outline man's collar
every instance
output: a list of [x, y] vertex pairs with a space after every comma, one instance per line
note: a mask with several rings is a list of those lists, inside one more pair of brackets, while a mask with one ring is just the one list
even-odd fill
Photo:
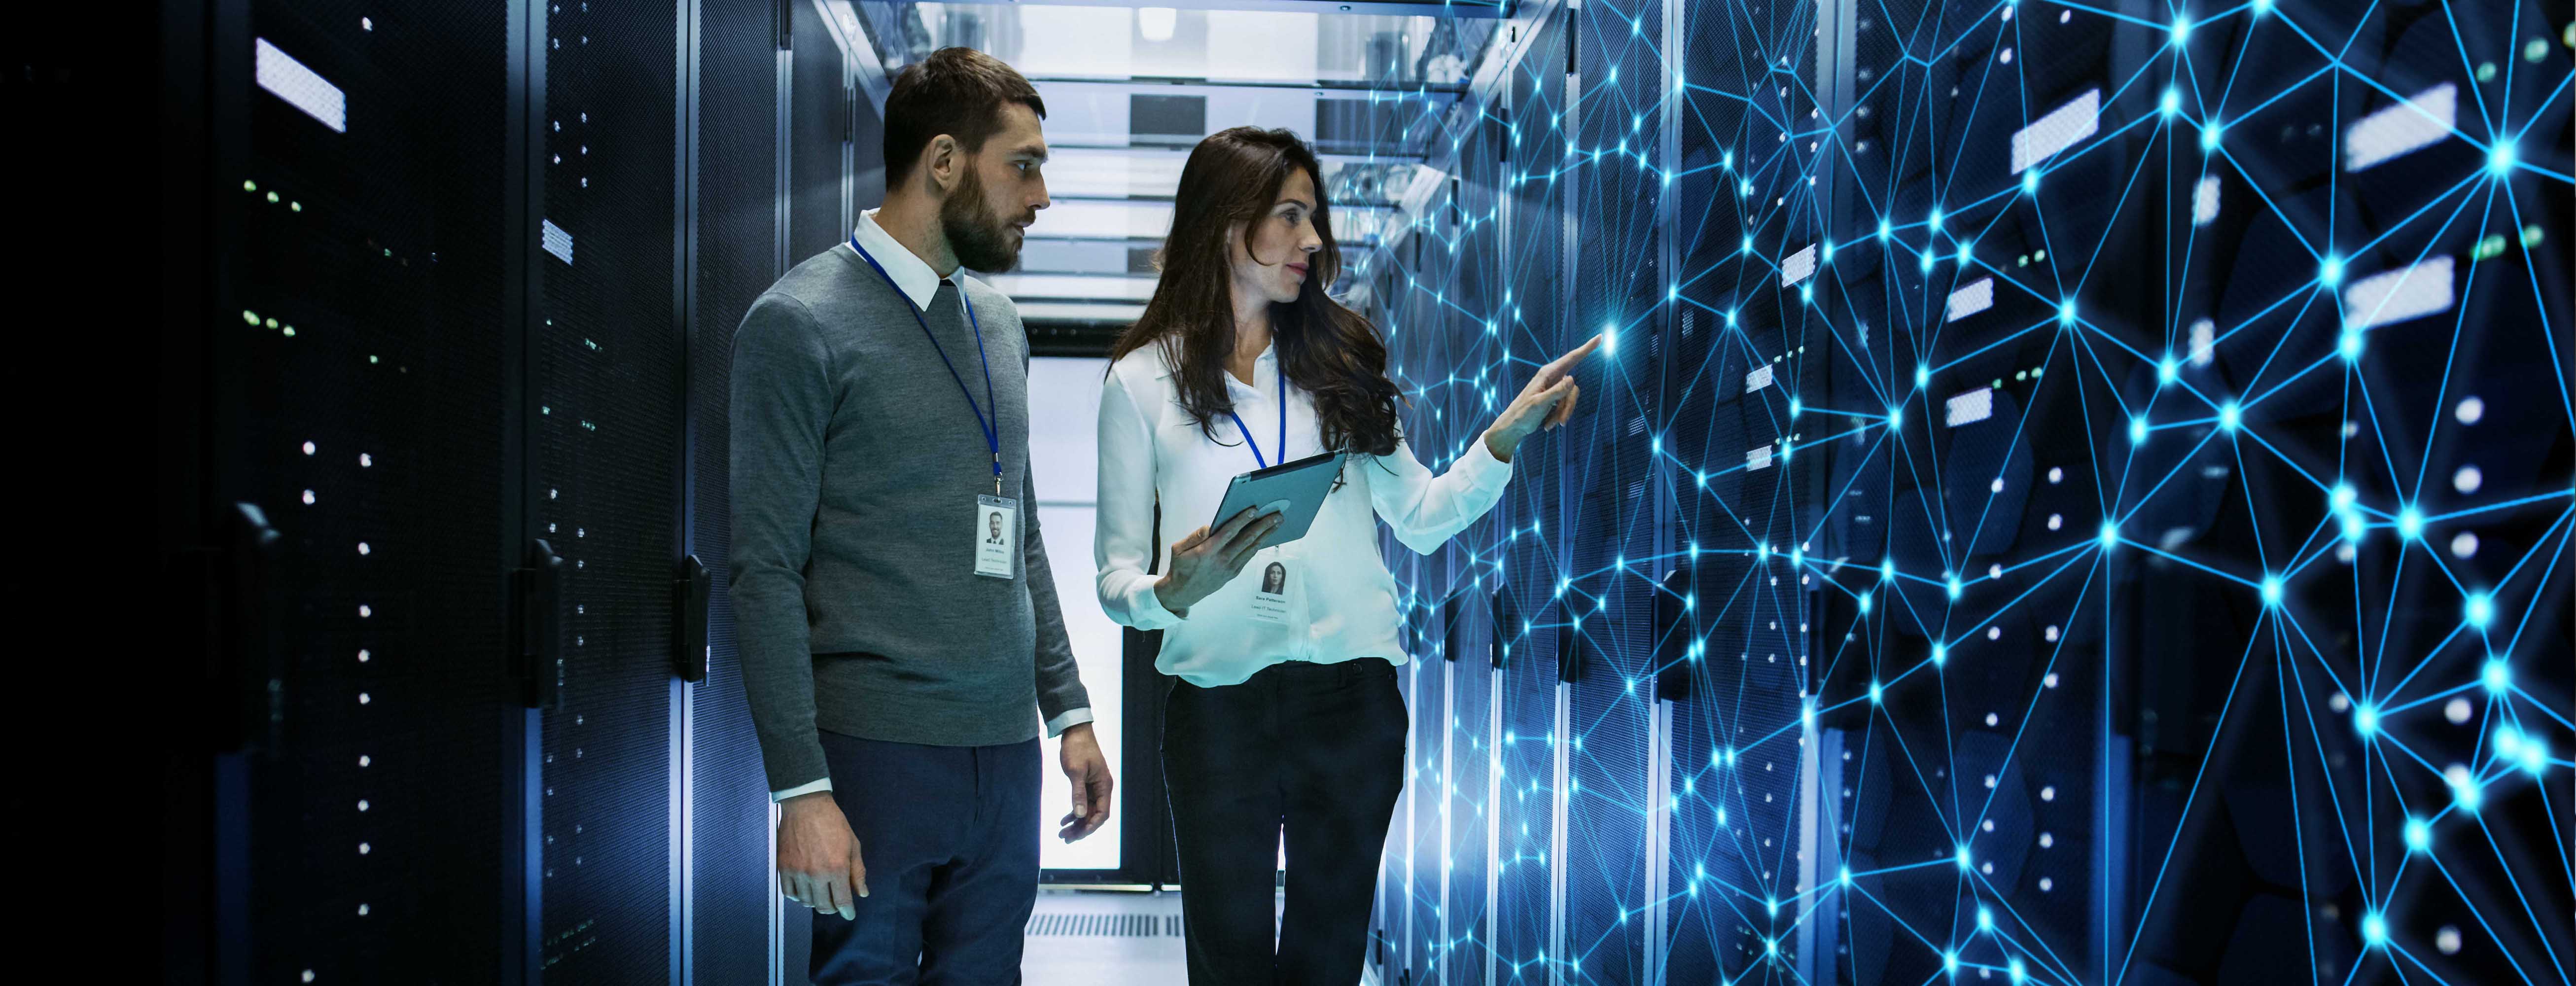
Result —
[[[862, 213], [854, 233], [855, 241], [872, 256], [916, 309], [926, 311], [942, 280], [928, 264], [883, 229], [874, 218], [879, 210], [870, 208]], [[962, 265], [951, 279], [959, 282], [962, 298], [964, 270]]]

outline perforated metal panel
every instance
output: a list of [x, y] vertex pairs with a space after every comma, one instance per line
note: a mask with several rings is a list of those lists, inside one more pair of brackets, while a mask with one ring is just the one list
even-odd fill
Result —
[[543, 964], [550, 982], [628, 983], [665, 979], [669, 974], [673, 687], [669, 661], [672, 623], [670, 583], [677, 561], [685, 344], [674, 307], [676, 8], [667, 3], [639, 6], [559, 4], [545, 21], [545, 221], [569, 235], [571, 263], [558, 254], [541, 258], [543, 289], [531, 377], [541, 408], [532, 421], [532, 522], [564, 558], [560, 700], [545, 716], [542, 746]]
[[503, 348], [500, 147], [506, 49], [501, 12], [471, 5], [254, 4], [212, 32], [219, 71], [217, 104], [240, 98], [241, 117], [218, 117], [218, 168], [232, 223], [215, 229], [220, 313], [211, 319], [220, 428], [212, 437], [218, 503], [254, 503], [283, 536], [271, 568], [278, 665], [266, 677], [275, 717], [252, 733], [257, 749], [242, 762], [248, 802], [228, 803], [222, 837], [247, 839], [247, 887], [224, 926], [247, 935], [247, 968], [254, 982], [360, 981], [398, 969], [415, 982], [487, 982], [501, 946], [504, 692], [498, 578]]
[[[695, 211], [697, 268], [689, 344], [693, 461], [690, 542], [692, 551], [713, 572], [729, 571], [729, 408], [731, 343], [742, 314], [776, 276], [775, 5], [767, 0], [702, 0], [698, 25], [698, 169]], [[735, 622], [723, 577], [709, 594], [707, 679], [693, 687], [690, 866], [692, 971], [702, 984], [765, 982], [770, 962], [769, 798], [735, 648]]]

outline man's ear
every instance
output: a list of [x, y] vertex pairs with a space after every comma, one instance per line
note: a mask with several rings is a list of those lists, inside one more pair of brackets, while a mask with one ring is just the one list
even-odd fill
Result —
[[949, 134], [939, 134], [926, 145], [923, 172], [932, 189], [942, 197], [957, 187], [963, 168], [966, 164], [965, 157], [956, 139]]

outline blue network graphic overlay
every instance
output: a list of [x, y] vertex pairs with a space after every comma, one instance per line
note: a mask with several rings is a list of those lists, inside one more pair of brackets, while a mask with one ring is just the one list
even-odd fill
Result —
[[2530, 2], [1587, 2], [1517, 8], [1458, 111], [1420, 103], [1445, 180], [1352, 283], [1390, 339], [1412, 447], [1436, 469], [1462, 455], [1535, 367], [1598, 332], [1610, 340], [1582, 371], [1583, 413], [1529, 443], [1502, 506], [1432, 554], [1387, 540], [1412, 655], [1409, 784], [1387, 844], [1371, 959], [1389, 983], [2576, 983], [2576, 667], [2568, 547], [2576, 532], [2576, 341], [2571, 298], [2571, 8]]

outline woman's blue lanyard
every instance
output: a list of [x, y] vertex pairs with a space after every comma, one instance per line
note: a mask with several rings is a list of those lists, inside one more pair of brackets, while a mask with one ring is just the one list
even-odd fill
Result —
[[[1287, 405], [1284, 381], [1284, 362], [1280, 366], [1278, 381], [1278, 405], [1280, 424], [1278, 443], [1274, 448], [1274, 454], [1285, 461], [1285, 436]], [[1258, 467], [1267, 468], [1270, 464], [1262, 455], [1239, 414], [1229, 408], [1229, 415], [1238, 426], [1246, 445], [1253, 453]]]
[[[915, 315], [916, 321], [959, 387], [986, 438], [990, 454], [997, 498], [1002, 494], [1002, 467], [996, 423], [986, 418], [932, 332], [921, 312], [911, 306], [910, 301], [888, 272], [862, 247], [855, 235], [849, 241], [854, 250], [904, 300], [906, 309]], [[986, 406], [994, 406], [993, 391], [989, 366], [971, 303], [960, 288], [960, 300], [974, 333], [987, 385]]]

